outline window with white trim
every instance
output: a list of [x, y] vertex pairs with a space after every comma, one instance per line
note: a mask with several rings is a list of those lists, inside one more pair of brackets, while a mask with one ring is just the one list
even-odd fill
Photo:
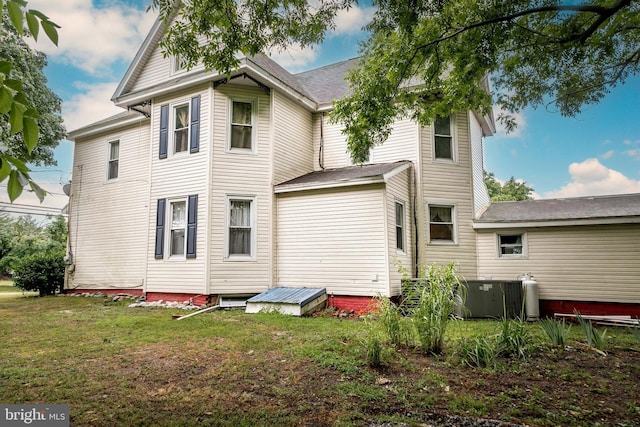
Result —
[[177, 255], [181, 257], [185, 255], [187, 219], [187, 205], [185, 200], [170, 202], [169, 217], [169, 224], [170, 230], [168, 238], [169, 255], [172, 257]]
[[179, 73], [186, 70], [185, 69], [183, 63], [183, 62], [179, 56], [172, 56], [171, 59], [171, 73], [174, 74]]
[[108, 161], [108, 165], [107, 180], [113, 180], [118, 178], [119, 170], [119, 148], [120, 140], [108, 141], [108, 155], [109, 153]]
[[231, 101], [230, 134], [230, 139], [229, 146], [231, 150], [241, 150], [252, 151], [255, 149], [254, 144], [254, 120], [253, 116], [254, 106], [253, 102], [241, 101]]
[[454, 146], [451, 115], [446, 117], [437, 117], [433, 125], [434, 133], [434, 159], [454, 160]]
[[512, 257], [516, 257], [520, 258], [525, 256], [526, 246], [525, 247], [526, 237], [524, 233], [513, 233], [509, 234], [497, 234], [498, 244], [498, 257], [503, 257], [507, 258]]
[[255, 199], [252, 197], [228, 197], [228, 203], [227, 226], [227, 257], [231, 259], [252, 259], [255, 255], [255, 237], [256, 233], [255, 226]]
[[395, 202], [395, 207], [396, 241], [396, 248], [401, 251], [405, 252], [405, 208], [403, 203], [399, 202]]
[[173, 106], [173, 117], [172, 115], [173, 123], [172, 122], [173, 130], [173, 154], [187, 152], [189, 145], [189, 134], [190, 112], [189, 102]]
[[440, 205], [429, 205], [429, 239], [430, 243], [454, 243], [456, 238], [455, 231], [455, 211], [454, 206]]

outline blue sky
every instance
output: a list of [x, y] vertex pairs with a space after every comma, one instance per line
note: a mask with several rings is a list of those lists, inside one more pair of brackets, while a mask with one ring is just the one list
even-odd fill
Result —
[[[507, 180], [512, 176], [525, 181], [534, 188], [536, 197], [549, 198], [640, 192], [640, 76], [636, 76], [624, 85], [616, 88], [599, 104], [589, 107], [576, 118], [564, 118], [555, 112], [542, 109], [524, 111], [518, 118], [519, 126], [516, 132], [506, 135], [501, 131], [485, 140], [485, 169], [494, 173], [499, 180]], [[68, 131], [123, 111], [111, 104], [110, 99], [125, 71], [155, 19], [153, 13], [144, 12], [150, 0], [56, 0], [29, 0], [29, 7], [40, 10], [61, 26], [59, 47], [42, 40], [34, 46], [48, 54], [49, 65], [45, 71], [50, 86], [63, 100], [63, 115]], [[364, 35], [358, 30], [372, 17], [373, 9], [361, 5], [339, 15], [336, 30], [328, 35], [323, 45], [312, 49], [293, 49], [287, 52], [272, 54], [273, 59], [293, 73], [357, 56], [357, 42]], [[58, 166], [51, 168], [34, 168], [34, 176], [51, 194], [42, 205], [54, 208], [63, 207], [67, 200], [62, 194], [61, 185], [69, 181], [72, 168], [73, 144], [64, 140], [55, 152]], [[16, 202], [25, 205], [37, 203], [32, 195], [27, 194]], [[0, 188], [0, 201], [6, 201], [6, 191]]]

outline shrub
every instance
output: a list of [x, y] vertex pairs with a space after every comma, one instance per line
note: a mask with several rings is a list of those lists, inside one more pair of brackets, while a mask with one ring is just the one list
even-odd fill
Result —
[[38, 291], [40, 296], [49, 295], [53, 295], [57, 291], [61, 289], [64, 283], [64, 272], [65, 268], [64, 257], [64, 252], [58, 251], [48, 251], [46, 252], [38, 252], [27, 256], [16, 263], [13, 279], [15, 286], [27, 291]]

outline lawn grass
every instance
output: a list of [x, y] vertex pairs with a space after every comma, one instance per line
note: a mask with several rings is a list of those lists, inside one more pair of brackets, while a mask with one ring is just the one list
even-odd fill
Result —
[[[607, 358], [586, 350], [547, 349], [526, 361], [503, 362], [494, 372], [470, 368], [455, 358], [455, 343], [458, 338], [498, 332], [496, 321], [457, 321], [448, 332], [444, 354], [434, 358], [411, 349], [389, 349], [382, 368], [368, 368], [362, 343], [368, 327], [363, 319], [342, 319], [330, 316], [296, 318], [275, 313], [247, 315], [240, 311], [213, 311], [179, 321], [171, 317], [185, 312], [175, 309], [129, 308], [126, 302], [113, 302], [110, 298], [60, 297], [28, 297], [0, 298], [0, 403], [64, 403], [70, 405], [72, 426], [155, 425], [277, 426], [312, 425], [360, 426], [391, 419], [411, 423], [423, 422], [428, 414], [450, 414], [496, 418], [539, 425], [594, 425], [594, 419], [606, 426], [612, 419], [622, 426], [637, 415], [640, 346], [625, 330], [617, 330]], [[573, 340], [580, 340], [577, 327], [570, 332]], [[531, 330], [537, 334], [538, 327], [532, 323]]]

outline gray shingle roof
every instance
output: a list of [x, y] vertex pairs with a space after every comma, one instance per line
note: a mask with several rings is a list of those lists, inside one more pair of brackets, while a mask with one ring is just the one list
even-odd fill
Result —
[[640, 194], [614, 195], [558, 199], [548, 199], [512, 202], [495, 202], [491, 204], [476, 222], [481, 223], [498, 223], [566, 220], [577, 220], [622, 217], [640, 217]]
[[296, 74], [294, 76], [317, 103], [322, 104], [326, 104], [345, 97], [350, 91], [348, 83], [345, 79], [347, 72], [358, 66], [358, 58], [351, 59], [328, 65]]
[[346, 183], [351, 182], [355, 183], [359, 180], [370, 178], [378, 178], [382, 179], [384, 175], [398, 168], [411, 163], [410, 161], [397, 161], [399, 162], [377, 164], [359, 165], [312, 172], [282, 183], [275, 186], [276, 190], [315, 184]]

